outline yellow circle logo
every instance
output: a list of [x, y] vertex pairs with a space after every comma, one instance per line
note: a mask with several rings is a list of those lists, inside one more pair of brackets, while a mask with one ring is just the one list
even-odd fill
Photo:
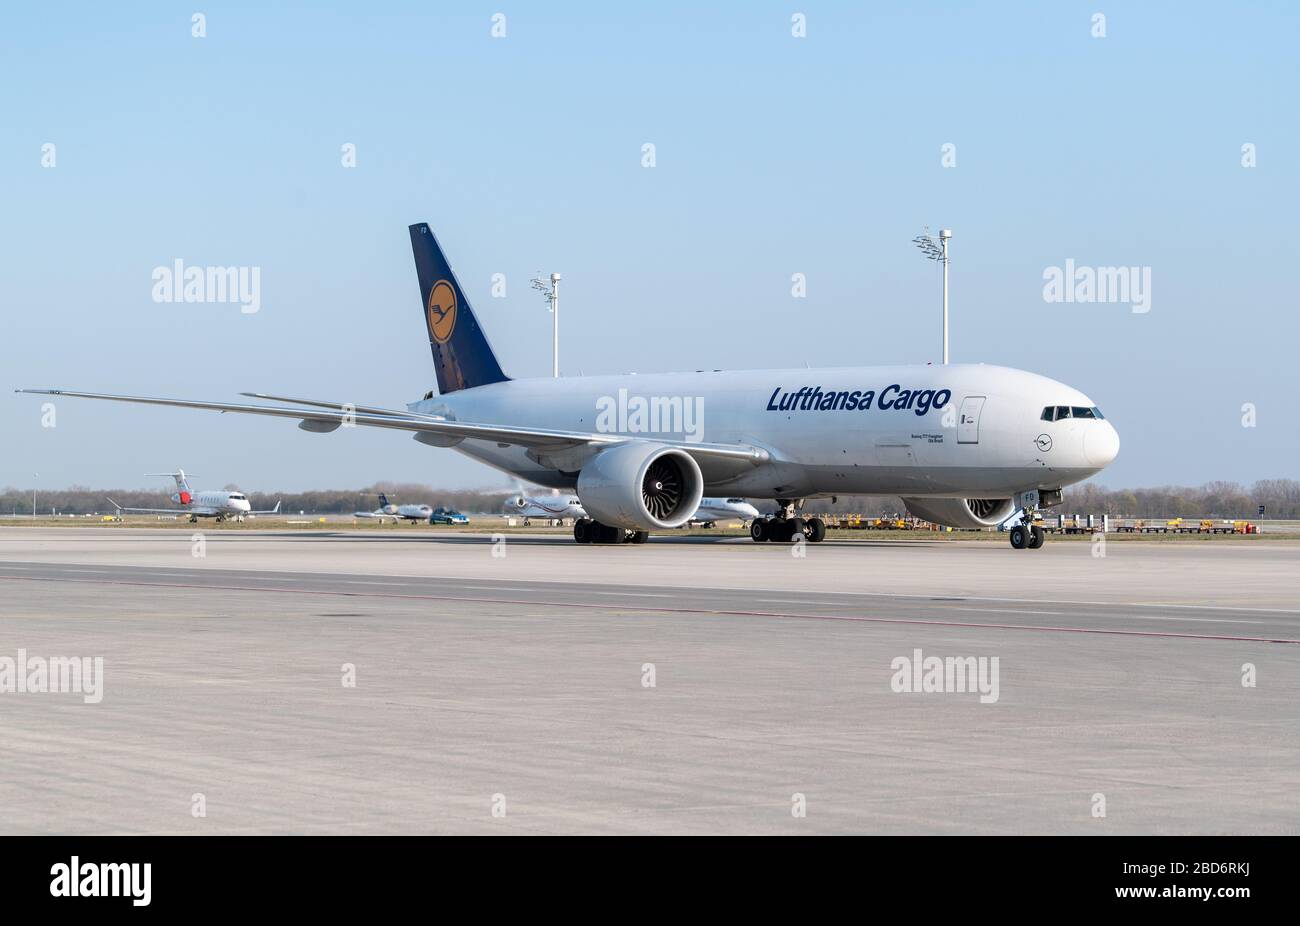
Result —
[[427, 311], [429, 328], [436, 342], [440, 344], [445, 343], [451, 337], [456, 323], [457, 305], [454, 288], [445, 280], [439, 280], [431, 289]]

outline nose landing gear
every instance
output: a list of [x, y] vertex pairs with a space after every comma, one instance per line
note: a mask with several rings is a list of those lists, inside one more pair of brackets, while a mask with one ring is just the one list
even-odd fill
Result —
[[1053, 507], [1061, 503], [1061, 493], [1059, 489], [1029, 490], [1016, 496], [1017, 502], [1021, 505], [1018, 523], [1008, 529], [1010, 545], [1015, 549], [1038, 549], [1043, 546], [1045, 539], [1045, 531], [1035, 521], [1041, 508]]
[[1011, 546], [1015, 549], [1038, 549], [1042, 547], [1045, 539], [1045, 533], [1042, 527], [1035, 525], [1028, 526], [1018, 525], [1010, 529], [1009, 536]]

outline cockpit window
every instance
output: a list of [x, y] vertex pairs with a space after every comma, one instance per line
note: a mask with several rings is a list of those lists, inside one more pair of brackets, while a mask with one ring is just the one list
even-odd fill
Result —
[[726, 499], [726, 504], [738, 504], [743, 503], [743, 499], [739, 498], [730, 498]]
[[1095, 419], [1105, 419], [1099, 408], [1091, 407], [1048, 406], [1042, 412], [1041, 419], [1045, 421], [1053, 421], [1072, 418]]

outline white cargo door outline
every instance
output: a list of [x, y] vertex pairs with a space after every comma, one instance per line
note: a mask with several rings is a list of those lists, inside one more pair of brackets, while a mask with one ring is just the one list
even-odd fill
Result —
[[979, 419], [986, 396], [967, 396], [963, 400], [959, 413], [958, 430], [958, 443], [977, 444], [979, 439]]

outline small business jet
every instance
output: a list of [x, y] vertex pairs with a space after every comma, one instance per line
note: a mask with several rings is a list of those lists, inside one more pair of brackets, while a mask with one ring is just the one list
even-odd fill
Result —
[[392, 518], [395, 524], [399, 520], [418, 521], [428, 521], [433, 512], [432, 507], [426, 504], [411, 504], [395, 505], [389, 502], [385, 493], [379, 493], [379, 506], [376, 510], [367, 512], [358, 511], [354, 513], [354, 517], [379, 519], [381, 523], [388, 518]]
[[174, 473], [148, 473], [147, 476], [169, 476], [175, 480], [176, 491], [170, 498], [180, 508], [162, 509], [122, 507], [110, 498], [108, 499], [120, 513], [127, 513], [187, 515], [190, 522], [194, 523], [200, 518], [213, 518], [219, 522], [227, 520], [243, 522], [246, 515], [279, 514], [280, 502], [271, 510], [253, 511], [249, 500], [245, 494], [236, 491], [214, 490], [194, 492], [189, 484], [187, 474], [180, 468]]
[[743, 524], [760, 518], [760, 513], [757, 508], [742, 498], [717, 498], [707, 497], [702, 499], [699, 507], [689, 520], [691, 524], [699, 523], [706, 527], [714, 527], [718, 521], [739, 521]]
[[533, 519], [548, 521], [577, 520], [586, 519], [588, 516], [578, 497], [572, 494], [557, 494], [549, 496], [529, 496], [522, 494], [514, 495], [506, 501], [504, 507], [506, 514], [523, 518], [524, 525], [528, 526]]
[[439, 389], [401, 409], [246, 393], [273, 405], [132, 396], [51, 389], [23, 392], [296, 419], [307, 432], [333, 432], [345, 424], [406, 432], [425, 445], [454, 449], [526, 482], [577, 493], [588, 516], [575, 522], [574, 539], [580, 543], [644, 542], [648, 531], [682, 526], [696, 512], [705, 494], [776, 500], [776, 513], [751, 522], [751, 538], [758, 542], [822, 541], [826, 532], [821, 518], [800, 516], [805, 499], [852, 494], [901, 496], [912, 515], [956, 528], [994, 528], [1019, 511], [1023, 520], [1007, 532], [1013, 549], [1038, 549], [1045, 539], [1032, 515], [1061, 503], [1062, 488], [1097, 474], [1116, 458], [1121, 441], [1089, 396], [1066, 384], [1023, 370], [978, 364], [917, 365], [617, 375], [511, 380], [505, 373], [429, 225], [409, 226], [420, 291], [420, 311], [427, 333]]

